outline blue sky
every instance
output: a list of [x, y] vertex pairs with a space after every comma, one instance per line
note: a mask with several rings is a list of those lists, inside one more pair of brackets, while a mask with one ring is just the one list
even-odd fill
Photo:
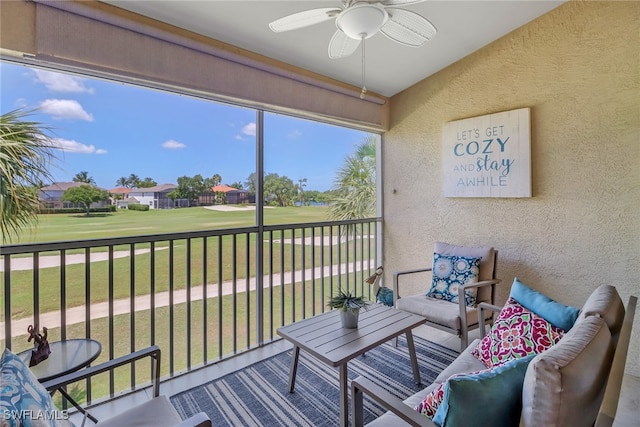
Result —
[[[244, 182], [255, 169], [255, 110], [103, 80], [92, 79], [0, 62], [0, 111], [5, 113], [20, 107], [40, 109], [31, 119], [51, 126], [59, 160], [52, 172], [56, 181], [70, 181], [79, 171], [88, 171], [99, 186], [108, 189], [113, 188], [118, 178], [135, 174], [141, 178], [150, 177], [159, 183], [176, 183], [178, 176], [201, 174], [204, 178], [220, 173], [223, 183]], [[289, 176], [294, 182], [307, 177], [307, 190], [329, 190], [332, 186], [334, 175], [346, 156], [368, 136], [366, 132], [265, 112], [265, 172]]]

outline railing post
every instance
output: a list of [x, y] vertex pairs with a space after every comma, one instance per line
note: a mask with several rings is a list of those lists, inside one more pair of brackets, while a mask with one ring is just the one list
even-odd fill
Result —
[[264, 339], [264, 285], [263, 281], [264, 271], [264, 250], [263, 246], [264, 236], [264, 193], [263, 189], [264, 175], [264, 112], [258, 108], [256, 115], [256, 174], [257, 178], [256, 189], [256, 223], [258, 227], [256, 239], [256, 324], [257, 334], [256, 338], [259, 346], [263, 345]]
[[3, 320], [5, 325], [5, 346], [11, 350], [12, 333], [11, 322], [11, 255], [4, 255], [4, 311], [5, 315]]

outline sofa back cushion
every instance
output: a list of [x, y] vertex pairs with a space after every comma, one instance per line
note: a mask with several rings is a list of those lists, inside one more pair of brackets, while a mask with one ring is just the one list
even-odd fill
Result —
[[617, 342], [618, 336], [624, 319], [625, 311], [623, 303], [615, 287], [604, 284], [594, 290], [584, 304], [581, 311], [580, 317], [595, 316], [602, 317], [608, 326], [615, 343]]
[[554, 346], [534, 358], [528, 366], [523, 388], [522, 425], [526, 427], [542, 426], [551, 427], [578, 426], [593, 426], [603, 395], [614, 350], [608, 326], [602, 318], [595, 316], [589, 317], [579, 317], [572, 329]]

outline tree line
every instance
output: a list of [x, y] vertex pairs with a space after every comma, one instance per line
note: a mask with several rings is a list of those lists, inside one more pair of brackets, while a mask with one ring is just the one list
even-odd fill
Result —
[[[338, 198], [338, 192], [334, 190], [321, 192], [316, 190], [305, 190], [308, 178], [299, 178], [296, 182], [287, 176], [274, 173], [267, 173], [264, 178], [263, 187], [265, 204], [272, 206], [284, 207], [297, 205], [327, 204]], [[198, 205], [201, 199], [209, 195], [206, 204], [212, 203], [217, 204], [226, 202], [225, 193], [212, 191], [214, 187], [221, 184], [222, 178], [220, 174], [215, 174], [211, 177], [205, 179], [200, 173], [193, 176], [182, 176], [177, 178], [177, 187], [166, 196], [173, 200], [183, 199], [187, 201], [188, 206]], [[65, 191], [62, 200], [82, 205], [88, 210], [89, 204], [108, 199], [108, 193], [95, 187], [95, 179], [86, 171], [81, 171], [74, 176], [73, 181], [88, 184], [78, 187], [74, 187]], [[128, 177], [121, 177], [116, 181], [116, 185], [126, 188], [149, 188], [157, 185], [156, 181], [148, 177], [142, 180], [136, 174], [132, 174]], [[233, 182], [229, 187], [247, 191], [254, 199], [256, 192], [256, 174], [252, 173], [244, 182]]]
[[[376, 146], [374, 137], [368, 137], [352, 153], [345, 158], [341, 167], [337, 172], [332, 190], [323, 192], [306, 189], [307, 178], [300, 178], [296, 181], [287, 176], [274, 173], [266, 173], [263, 182], [264, 204], [280, 207], [293, 206], [297, 203], [301, 205], [309, 205], [313, 203], [331, 204], [330, 215], [332, 219], [344, 219], [365, 218], [374, 216], [376, 211]], [[193, 176], [182, 176], [177, 178], [177, 188], [167, 195], [172, 200], [182, 199], [187, 201], [188, 206], [197, 205], [203, 196], [210, 195], [213, 203], [225, 203], [225, 193], [212, 191], [213, 187], [222, 183], [221, 174], [215, 174], [207, 178], [197, 174]], [[142, 180], [135, 174], [130, 174], [129, 177], [121, 177], [116, 181], [116, 185], [128, 188], [146, 188], [156, 186], [157, 182], [149, 177]], [[255, 172], [250, 174], [244, 183], [235, 182], [228, 186], [241, 190], [245, 190], [255, 198], [257, 181]], [[85, 170], [75, 175], [74, 182], [96, 183]], [[89, 201], [89, 193], [95, 198], [99, 196], [84, 189], [85, 200]]]
[[[300, 178], [296, 181], [287, 176], [274, 173], [266, 173], [263, 182], [264, 201], [266, 205], [283, 207], [316, 203], [330, 204], [330, 218], [340, 220], [371, 217], [375, 215], [376, 185], [375, 142], [374, 138], [369, 138], [356, 148], [353, 154], [346, 157], [342, 167], [338, 170], [332, 190], [323, 192], [306, 189], [307, 178]], [[182, 176], [177, 178], [177, 187], [166, 196], [173, 200], [185, 200], [188, 207], [200, 205], [202, 200], [207, 204], [226, 204], [226, 193], [213, 191], [214, 187], [221, 184], [222, 178], [219, 173], [206, 178], [199, 174], [192, 176]], [[84, 206], [88, 216], [91, 203], [108, 199], [108, 193], [93, 186], [96, 182], [87, 171], [81, 171], [74, 176], [73, 181], [88, 184], [68, 189], [61, 199]], [[142, 180], [134, 173], [127, 177], [121, 177], [116, 181], [116, 185], [128, 188], [149, 188], [157, 185], [156, 181], [149, 177]], [[257, 179], [255, 171], [243, 182], [235, 182], [229, 186], [246, 191], [255, 199]]]

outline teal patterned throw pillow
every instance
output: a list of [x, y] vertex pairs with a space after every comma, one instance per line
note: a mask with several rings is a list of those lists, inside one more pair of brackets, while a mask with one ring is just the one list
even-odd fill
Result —
[[46, 390], [38, 381], [21, 359], [9, 350], [5, 349], [0, 360], [1, 377], [0, 390], [0, 425], [29, 427], [67, 425], [66, 414], [57, 411], [49, 394]]
[[[458, 291], [459, 286], [478, 282], [479, 268], [481, 258], [474, 258], [458, 256], [445, 256], [434, 252], [433, 273], [433, 277], [431, 287], [425, 296], [452, 302], [458, 302], [459, 298]], [[476, 305], [477, 288], [473, 288], [465, 291], [465, 301], [467, 306], [472, 306]]]

